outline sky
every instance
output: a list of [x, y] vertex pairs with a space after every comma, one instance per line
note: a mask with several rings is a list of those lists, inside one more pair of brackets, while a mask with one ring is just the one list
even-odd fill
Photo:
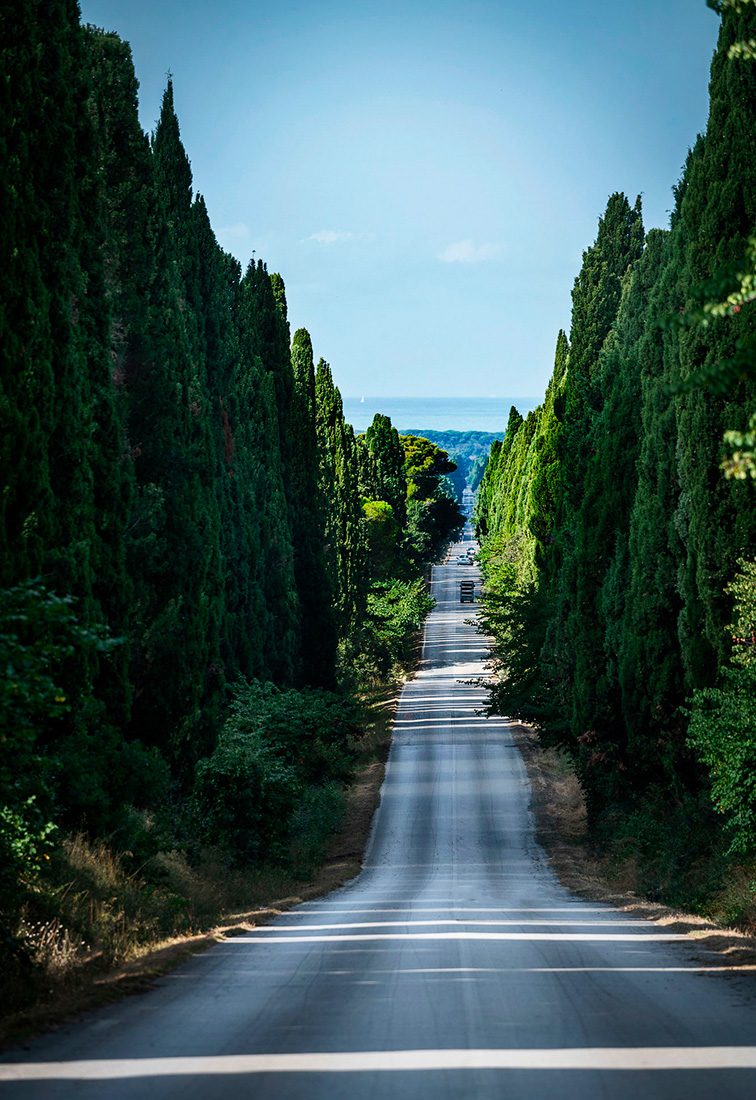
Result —
[[115, 32], [131, 44], [140, 90], [140, 116], [145, 130], [153, 132], [168, 74], [172, 74], [176, 109], [197, 192], [204, 196], [218, 242], [246, 266], [253, 255], [285, 279], [291, 329], [308, 328], [317, 356], [330, 361], [336, 383], [348, 396], [542, 396], [551, 375], [557, 331], [569, 328], [572, 285], [610, 193], [642, 194], [645, 227], [665, 227], [688, 149], [706, 124], [708, 73], [719, 21], [702, 0], [539, 0], [272, 0], [81, 0], [82, 20]]

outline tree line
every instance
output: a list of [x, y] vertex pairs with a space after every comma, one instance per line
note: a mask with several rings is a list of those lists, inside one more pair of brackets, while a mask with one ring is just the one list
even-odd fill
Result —
[[719, 43], [711, 66], [709, 124], [690, 149], [674, 198], [669, 229], [644, 231], [640, 197], [634, 203], [618, 192], [611, 196], [573, 286], [571, 329], [558, 335], [553, 373], [542, 405], [524, 419], [513, 408], [504, 438], [493, 445], [477, 499], [476, 518], [488, 580], [488, 620], [497, 637], [500, 679], [492, 685], [492, 707], [537, 723], [544, 743], [562, 746], [575, 761], [595, 835], [613, 838], [645, 863], [649, 890], [675, 889], [689, 904], [710, 889], [722, 856], [756, 848], [756, 752], [753, 667], [756, 587], [752, 563], [756, 516], [748, 422], [756, 407], [754, 384], [753, 240], [756, 211], [756, 69], [742, 54], [756, 33], [754, 4], [731, 0], [713, 6], [722, 13]]
[[81, 24], [76, 0], [2, 4], [0, 299], [0, 628], [2, 760], [0, 769], [0, 895], [7, 932], [38, 887], [66, 829], [82, 829], [142, 856], [150, 851], [148, 810], [174, 820], [161, 845], [194, 841], [224, 847], [232, 859], [285, 859], [298, 806], [314, 789], [348, 780], [357, 693], [407, 660], [411, 635], [429, 608], [423, 571], [461, 519], [447, 477], [456, 467], [430, 441], [401, 437], [380, 415], [364, 437], [354, 438], [327, 362], [315, 362], [310, 337], [303, 327], [290, 334], [284, 281], [259, 260], [245, 269], [217, 244], [202, 196], [195, 193], [169, 79], [155, 132], [147, 136], [137, 120], [137, 85], [129, 47], [114, 34]]

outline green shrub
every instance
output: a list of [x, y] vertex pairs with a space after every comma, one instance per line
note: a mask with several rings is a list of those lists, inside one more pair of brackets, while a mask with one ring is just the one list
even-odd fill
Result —
[[368, 595], [366, 625], [359, 638], [359, 646], [363, 662], [373, 667], [377, 676], [385, 677], [397, 666], [405, 664], [409, 659], [416, 635], [425, 617], [435, 607], [435, 601], [428, 595], [424, 581], [419, 579], [412, 581], [397, 580], [382, 582], [374, 582]]
[[635, 882], [633, 888], [645, 896], [693, 911], [700, 911], [719, 886], [723, 868], [720, 834], [706, 793], [675, 798], [666, 787], [650, 787], [643, 795], [602, 813], [593, 823], [592, 840], [598, 851], [608, 854], [618, 873], [623, 873], [631, 864], [634, 868]]
[[156, 748], [137, 741], [127, 741], [104, 720], [96, 719], [90, 722], [77, 724], [76, 729], [55, 744], [51, 753], [55, 761], [57, 777], [55, 789], [63, 823], [78, 828], [84, 823], [90, 835], [114, 837], [120, 833], [116, 846], [121, 850], [132, 847], [127, 828], [128, 813], [124, 812], [123, 806], [141, 808], [159, 806], [164, 802], [171, 788], [170, 766]]
[[345, 790], [338, 782], [330, 782], [322, 786], [306, 788], [292, 816], [290, 845], [292, 864], [299, 876], [304, 877], [324, 858], [326, 842], [338, 829], [343, 819], [345, 806]]
[[0, 592], [0, 784], [0, 913], [7, 924], [12, 924], [26, 891], [50, 856], [55, 806], [52, 777], [56, 765], [49, 748], [50, 733], [73, 707], [60, 683], [63, 664], [88, 651], [107, 653], [120, 640], [108, 638], [106, 628], [81, 626], [75, 614], [73, 597], [58, 597], [36, 579]]
[[349, 740], [359, 734], [357, 707], [350, 699], [321, 689], [282, 690], [269, 683], [252, 682], [242, 684], [236, 691], [226, 729], [249, 735], [258, 734], [262, 743], [284, 763], [295, 768], [301, 781], [308, 784], [319, 784], [332, 779], [349, 780], [354, 759]]
[[740, 573], [726, 590], [735, 600], [735, 620], [728, 629], [732, 635], [732, 667], [722, 669], [719, 686], [698, 690], [694, 696], [688, 734], [689, 744], [709, 770], [711, 782], [711, 797], [717, 812], [728, 816], [726, 827], [732, 837], [729, 853], [746, 853], [756, 849], [756, 562], [739, 561]]
[[[320, 689], [282, 690], [269, 683], [252, 682], [239, 685], [214, 754], [197, 765], [194, 790], [203, 840], [239, 860], [279, 862], [289, 859], [291, 843], [313, 829], [304, 822], [315, 820], [315, 806], [325, 807], [333, 802], [333, 795], [315, 795], [313, 791], [330, 787], [333, 793], [350, 779], [355, 757], [351, 742], [358, 733], [356, 708], [350, 700]], [[335, 826], [317, 827], [315, 846], [321, 844], [322, 837]], [[320, 812], [320, 819], [337, 820], [335, 814]]]
[[301, 784], [295, 768], [282, 762], [272, 748], [264, 744], [258, 731], [243, 731], [227, 725], [221, 733], [217, 747], [210, 757], [199, 762], [195, 774], [194, 793], [198, 809], [201, 841], [226, 852], [236, 860], [251, 862], [266, 861], [275, 862], [287, 857], [291, 817], [301, 793]]

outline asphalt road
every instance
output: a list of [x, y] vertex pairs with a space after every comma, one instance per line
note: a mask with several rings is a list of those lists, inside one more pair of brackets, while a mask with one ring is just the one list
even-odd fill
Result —
[[459, 603], [459, 581], [479, 577], [475, 566], [451, 564], [435, 567], [433, 591], [438, 603], [427, 624], [420, 673], [403, 691], [386, 778], [363, 873], [351, 885], [287, 913], [269, 925], [218, 945], [161, 980], [153, 991], [98, 1012], [0, 1060], [0, 1094], [8, 1099], [149, 1100], [252, 1097], [256, 1100], [363, 1100], [611, 1098], [752, 1099], [756, 1096], [756, 1003], [752, 978], [706, 968], [688, 940], [603, 905], [585, 902], [559, 886], [534, 841], [526, 776], [506, 720], [481, 718], [482, 689], [464, 682], [482, 674], [486, 642], [468, 621], [475, 609]]

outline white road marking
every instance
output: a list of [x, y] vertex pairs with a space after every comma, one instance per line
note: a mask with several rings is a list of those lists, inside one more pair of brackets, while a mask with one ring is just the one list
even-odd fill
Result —
[[461, 1070], [479, 1069], [640, 1071], [756, 1068], [756, 1046], [660, 1047], [612, 1047], [533, 1049], [448, 1049], [293, 1053], [285, 1054], [244, 1054], [203, 1057], [199, 1056], [0, 1064], [0, 1081], [112, 1080], [154, 1077], [279, 1073], [375, 1072]]

